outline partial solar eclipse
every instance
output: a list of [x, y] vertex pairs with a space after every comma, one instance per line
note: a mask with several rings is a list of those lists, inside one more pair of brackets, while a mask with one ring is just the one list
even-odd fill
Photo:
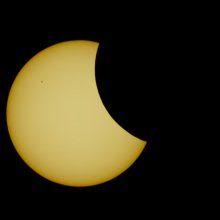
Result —
[[91, 41], [69, 41], [54, 45], [42, 51], [35, 56], [21, 69], [14, 82], [10, 91], [7, 107], [7, 122], [10, 136], [17, 152], [26, 163], [36, 172], [49, 180], [60, 184], [79, 187], [95, 185], [111, 180], [122, 173], [134, 163], [141, 153], [145, 146], [146, 142], [130, 134], [114, 121], [105, 108], [99, 95], [96, 83], [95, 74], [95, 67], [96, 55], [99, 44]]

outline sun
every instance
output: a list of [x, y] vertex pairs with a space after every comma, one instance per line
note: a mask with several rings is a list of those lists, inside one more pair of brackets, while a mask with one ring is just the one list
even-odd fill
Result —
[[18, 74], [11, 88], [8, 100], [7, 109], [7, 122], [10, 135], [15, 148], [20, 156], [35, 172], [51, 181], [64, 185], [81, 187], [94, 185], [102, 183], [112, 179], [119, 175], [132, 165], [139, 156], [146, 145], [146, 141], [137, 138], [129, 133], [114, 121], [105, 108], [99, 95], [96, 83], [95, 74], [95, 65], [96, 55], [99, 44], [91, 41], [82, 41], [78, 40], [59, 43], [43, 50], [31, 59], [21, 70]]

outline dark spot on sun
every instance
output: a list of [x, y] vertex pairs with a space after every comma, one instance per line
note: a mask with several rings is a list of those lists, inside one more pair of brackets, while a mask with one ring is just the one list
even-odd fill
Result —
[[43, 81], [40, 82], [43, 83]]

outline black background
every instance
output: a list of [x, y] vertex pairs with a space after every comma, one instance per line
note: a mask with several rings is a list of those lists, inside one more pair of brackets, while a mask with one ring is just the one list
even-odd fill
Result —
[[[86, 193], [93, 192], [118, 193], [140, 193], [147, 196], [151, 195], [156, 197], [173, 191], [177, 186], [178, 179], [177, 174], [178, 170], [175, 164], [178, 159], [178, 155], [167, 139], [172, 138], [172, 122], [170, 117], [171, 103], [169, 96], [172, 91], [170, 81], [173, 71], [176, 57], [175, 50], [178, 44], [176, 28], [176, 24], [172, 23], [164, 15], [141, 13], [137, 15], [130, 13], [126, 15], [111, 13], [107, 19], [102, 17], [105, 11], [94, 21], [89, 20], [91, 15], [84, 14], [84, 20], [79, 16], [74, 17], [68, 10], [67, 15], [61, 14], [50, 15], [44, 12], [27, 13], [22, 19], [2, 20], [0, 40], [1, 44], [0, 59], [0, 167], [2, 179], [0, 183], [0, 191], [8, 191], [17, 193], [50, 192]], [[100, 45], [96, 62], [96, 78], [100, 95], [108, 111], [117, 122], [134, 135], [148, 141], [147, 147], [131, 168], [121, 175], [113, 180], [98, 186], [82, 188], [67, 187], [53, 183], [41, 177], [30, 169], [20, 158], [14, 149], [8, 133], [5, 114], [8, 94], [11, 86], [18, 72], [30, 58], [43, 49], [58, 42], [77, 39], [81, 39], [97, 41]]]

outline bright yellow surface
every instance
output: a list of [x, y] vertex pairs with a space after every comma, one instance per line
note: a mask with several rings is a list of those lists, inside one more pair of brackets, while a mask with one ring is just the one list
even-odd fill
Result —
[[99, 96], [96, 84], [95, 75], [95, 63], [98, 43], [87, 41], [71, 41], [57, 44], [44, 50], [39, 53], [27, 63], [19, 73], [11, 89], [8, 101], [7, 112], [7, 120], [10, 136], [17, 151], [24, 161], [35, 171], [42, 176], [57, 183], [73, 186], [87, 186], [102, 183], [111, 179], [117, 176], [127, 169], [138, 157], [142, 151], [146, 143], [130, 134], [122, 128], [114, 121], [106, 110]]

